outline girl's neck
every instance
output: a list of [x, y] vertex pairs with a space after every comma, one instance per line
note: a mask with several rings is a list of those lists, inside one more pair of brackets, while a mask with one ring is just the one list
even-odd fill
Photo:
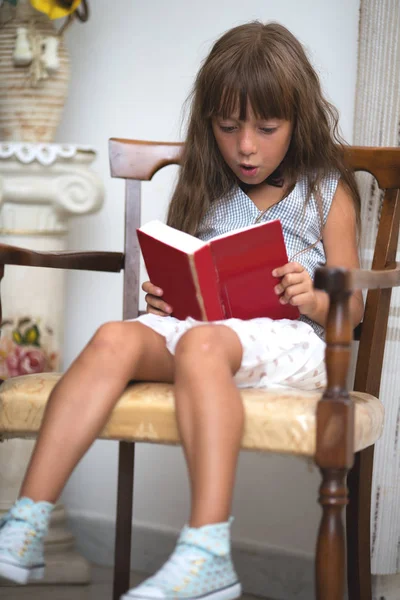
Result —
[[265, 211], [285, 198], [291, 193], [294, 187], [293, 185], [284, 185], [281, 187], [272, 186], [265, 182], [254, 186], [243, 184], [243, 182], [239, 182], [239, 186], [243, 191], [251, 200], [260, 211]]
[[252, 201], [258, 209], [263, 211], [267, 209], [281, 200], [284, 192], [284, 188], [279, 188], [271, 186], [267, 183], [263, 183], [255, 186], [250, 186], [246, 185], [240, 187]]

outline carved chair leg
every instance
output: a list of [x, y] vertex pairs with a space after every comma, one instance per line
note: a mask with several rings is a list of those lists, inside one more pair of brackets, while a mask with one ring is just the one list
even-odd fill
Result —
[[130, 579], [131, 537], [132, 522], [133, 500], [134, 466], [134, 459], [135, 443], [119, 442], [119, 449], [118, 480], [117, 503], [116, 528], [115, 552], [113, 595], [113, 600], [119, 600], [121, 595], [129, 589]]
[[320, 489], [320, 496], [319, 501], [322, 506], [323, 512], [318, 536], [316, 558], [316, 600], [343, 600], [345, 583], [344, 573], [345, 569], [345, 538], [342, 514], [343, 507], [347, 504], [348, 500], [346, 481], [347, 469], [338, 469], [322, 468], [321, 471], [323, 480]]
[[348, 477], [348, 484], [350, 501], [346, 511], [347, 533], [347, 573], [349, 600], [372, 600], [371, 577], [371, 555], [370, 532], [371, 495], [374, 449], [373, 445], [356, 455], [355, 464]]
[[323, 512], [317, 542], [316, 571], [316, 584], [317, 600], [343, 600], [345, 589], [345, 538], [342, 514], [343, 508], [348, 504], [347, 475], [354, 462], [354, 433], [355, 411], [354, 404], [347, 390], [347, 378], [351, 355], [352, 325], [350, 315], [349, 300], [351, 292], [351, 284], [345, 271], [332, 269], [331, 271], [317, 271], [314, 283], [316, 288], [323, 289], [329, 293], [329, 309], [326, 327], [326, 352], [327, 388], [317, 406], [316, 419], [316, 455], [315, 460], [320, 469], [322, 476], [319, 501]]

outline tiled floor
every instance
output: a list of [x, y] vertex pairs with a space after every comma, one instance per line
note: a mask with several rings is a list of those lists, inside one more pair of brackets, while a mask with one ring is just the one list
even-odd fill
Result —
[[[0, 599], [9, 600], [112, 600], [112, 572], [110, 568], [97, 567], [93, 567], [92, 575], [93, 579], [92, 584], [85, 586], [54, 586], [50, 585], [44, 586], [35, 585], [25, 586], [0, 586]], [[132, 585], [139, 583], [144, 577], [142, 574], [132, 573], [131, 580]], [[256, 596], [242, 596], [242, 600], [257, 600]]]

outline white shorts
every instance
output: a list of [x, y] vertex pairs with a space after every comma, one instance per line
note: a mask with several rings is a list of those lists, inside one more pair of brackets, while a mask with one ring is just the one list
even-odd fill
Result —
[[302, 321], [288, 319], [274, 320], [267, 318], [258, 318], [249, 320], [229, 319], [222, 321], [207, 322], [197, 321], [191, 318], [182, 321], [170, 316], [163, 317], [152, 314], [146, 314], [135, 319], [163, 336], [166, 341], [166, 346], [170, 353], [174, 354], [177, 342], [186, 331], [196, 326], [217, 324], [229, 327], [237, 334], [242, 345], [243, 351], [242, 363], [234, 378], [239, 388], [254, 387], [292, 387], [305, 390], [314, 390], [324, 388], [326, 384], [325, 353], [326, 343], [319, 338], [310, 325]]

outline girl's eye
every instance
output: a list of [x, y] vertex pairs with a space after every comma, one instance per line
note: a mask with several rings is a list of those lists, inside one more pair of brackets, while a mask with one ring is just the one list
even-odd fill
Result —
[[230, 133], [234, 131], [236, 127], [232, 126], [219, 125], [220, 128], [222, 132], [226, 133]]
[[264, 127], [260, 128], [263, 133], [270, 134], [274, 133], [276, 130], [276, 128], [274, 127]]

